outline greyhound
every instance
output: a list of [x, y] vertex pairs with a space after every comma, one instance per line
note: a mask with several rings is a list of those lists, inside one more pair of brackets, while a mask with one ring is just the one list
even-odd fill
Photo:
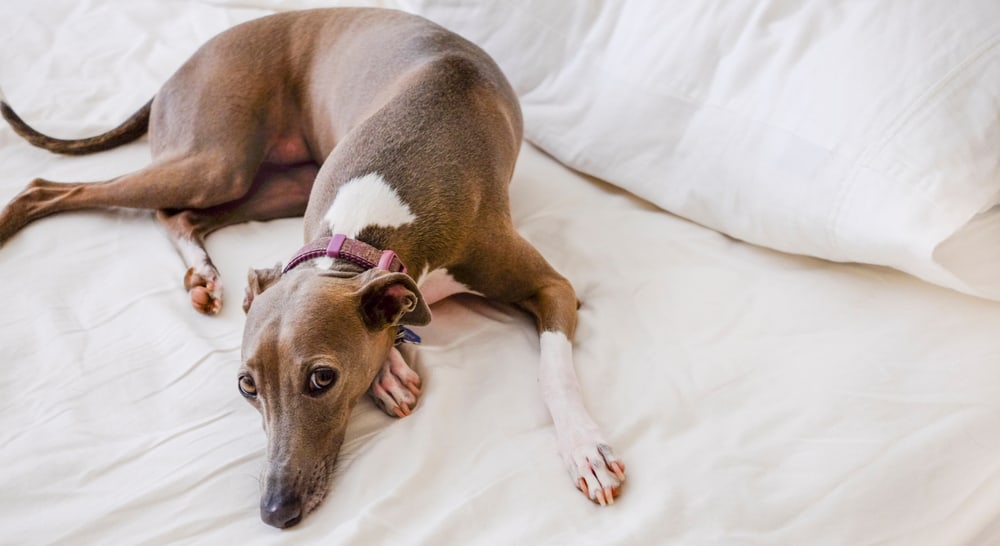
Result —
[[250, 270], [244, 302], [246, 317], [238, 390], [261, 414], [268, 445], [260, 508], [263, 521], [282, 529], [296, 524], [324, 499], [352, 409], [367, 392], [390, 416], [409, 416], [420, 393], [420, 376], [404, 361], [396, 342], [413, 334], [406, 327], [430, 322], [429, 305], [458, 292], [470, 292], [524, 309], [535, 321], [540, 338], [540, 387], [552, 417], [560, 451], [575, 485], [590, 499], [611, 505], [625, 479], [624, 467], [585, 408], [574, 369], [571, 343], [576, 325], [578, 302], [571, 284], [513, 229], [507, 191], [522, 138], [522, 119], [516, 95], [493, 60], [477, 46], [420, 17], [383, 9], [323, 9], [278, 14], [237, 25], [207, 42], [127, 122], [97, 137], [59, 140], [33, 130], [1, 99], [0, 112], [19, 135], [35, 145], [62, 154], [88, 154], [119, 146], [148, 133], [153, 161], [147, 168], [101, 183], [57, 183], [36, 178], [0, 212], [0, 246], [31, 221], [62, 211], [101, 207], [153, 209], [188, 267], [183, 281], [195, 310], [212, 315], [221, 309], [223, 284], [203, 244], [207, 235], [230, 224], [304, 215], [304, 246], [282, 267]]

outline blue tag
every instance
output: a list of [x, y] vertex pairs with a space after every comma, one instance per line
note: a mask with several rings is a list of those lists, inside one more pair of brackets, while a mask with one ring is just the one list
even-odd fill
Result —
[[421, 344], [421, 337], [405, 326], [399, 325], [394, 344], [398, 345], [404, 343]]

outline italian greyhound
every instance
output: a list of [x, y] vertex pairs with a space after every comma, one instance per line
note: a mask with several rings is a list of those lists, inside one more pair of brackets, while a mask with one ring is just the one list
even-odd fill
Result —
[[396, 338], [412, 335], [405, 327], [430, 322], [429, 304], [465, 291], [521, 308], [534, 318], [540, 337], [540, 387], [554, 424], [559, 449], [576, 487], [600, 505], [612, 504], [625, 477], [623, 465], [584, 406], [571, 355], [578, 303], [570, 283], [515, 231], [510, 214], [508, 189], [522, 138], [522, 120], [517, 97], [494, 61], [477, 46], [420, 17], [382, 9], [322, 9], [278, 14], [237, 25], [206, 43], [166, 82], [152, 100], [118, 127], [93, 138], [60, 141], [29, 128], [3, 100], [0, 111], [17, 133], [35, 145], [57, 153], [84, 154], [110, 149], [148, 134], [153, 160], [148, 167], [105, 182], [58, 183], [36, 178], [0, 212], [0, 246], [28, 223], [56, 212], [99, 207], [153, 209], [188, 267], [183, 281], [196, 311], [217, 314], [222, 304], [222, 282], [204, 247], [205, 236], [229, 224], [304, 215], [305, 246], [283, 267], [250, 270], [244, 305], [246, 320], [237, 388], [261, 414], [267, 442], [260, 509], [264, 522], [282, 529], [296, 524], [325, 498], [351, 411], [366, 392], [389, 416], [409, 416], [420, 393], [420, 376], [403, 360]]

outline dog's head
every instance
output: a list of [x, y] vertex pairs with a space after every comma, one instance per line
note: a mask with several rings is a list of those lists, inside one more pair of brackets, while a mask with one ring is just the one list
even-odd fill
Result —
[[260, 508], [263, 521], [279, 528], [292, 526], [320, 503], [328, 491], [334, 465], [352, 409], [369, 388], [394, 341], [399, 324], [423, 325], [430, 321], [430, 312], [413, 280], [405, 274], [374, 270], [351, 276], [303, 267], [282, 275], [280, 268], [250, 271], [246, 302], [247, 319], [243, 339], [242, 364], [238, 377], [239, 391], [261, 414], [267, 439], [266, 462]]

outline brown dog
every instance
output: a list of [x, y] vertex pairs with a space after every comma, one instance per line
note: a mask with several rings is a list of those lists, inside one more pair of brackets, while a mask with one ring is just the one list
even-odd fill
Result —
[[109, 181], [94, 183], [57, 183], [36, 179], [0, 213], [0, 245], [32, 220], [61, 211], [98, 207], [155, 209], [188, 266], [185, 282], [195, 309], [206, 314], [220, 310], [223, 287], [202, 243], [209, 232], [239, 222], [305, 215], [305, 246], [285, 267], [251, 271], [244, 307], [247, 313], [239, 391], [261, 412], [268, 441], [261, 514], [264, 521], [279, 528], [294, 525], [324, 498], [352, 408], [367, 391], [389, 415], [408, 416], [419, 394], [419, 378], [394, 347], [402, 325], [424, 325], [432, 318], [427, 305], [460, 291], [519, 306], [535, 318], [540, 336], [540, 385], [554, 422], [560, 450], [575, 484], [590, 498], [602, 504], [613, 502], [625, 471], [582, 403], [572, 359], [577, 301], [572, 287], [513, 229], [507, 192], [521, 140], [521, 116], [516, 96], [494, 62], [475, 45], [421, 18], [386, 9], [327, 9], [280, 14], [239, 25], [209, 41], [165, 83], [154, 99], [119, 127], [92, 139], [58, 140], [35, 132], [1, 101], [3, 117], [31, 143], [59, 153], [82, 154], [113, 148], [148, 133], [154, 162], [145, 169]]

